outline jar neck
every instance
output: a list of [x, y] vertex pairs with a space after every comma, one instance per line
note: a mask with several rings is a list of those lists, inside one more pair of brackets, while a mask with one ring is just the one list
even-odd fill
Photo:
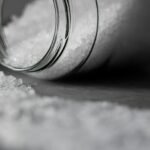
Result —
[[[9, 64], [4, 62], [2, 57], [1, 61], [2, 59], [1, 64], [2, 64], [8, 68], [17, 71], [34, 72], [44, 70], [44, 69], [49, 67], [53, 68], [52, 66], [54, 65], [56, 61], [59, 62], [63, 63], [72, 64], [72, 68], [76, 68], [73, 70], [75, 70], [81, 67], [86, 62], [90, 55], [94, 46], [97, 37], [99, 22], [98, 7], [97, 0], [61, 0], [63, 1], [55, 0], [48, 1], [54, 6], [52, 6], [54, 9], [54, 13], [50, 16], [49, 21], [50, 19], [54, 27], [52, 33], [50, 32], [51, 36], [52, 34], [52, 39], [47, 39], [51, 41], [49, 48], [46, 49], [46, 53], [42, 59], [38, 59], [38, 61], [36, 64], [26, 68], [19, 68], [19, 69], [11, 66], [10, 62]], [[62, 62], [59, 58], [63, 55], [67, 54], [70, 58], [74, 58], [69, 63], [67, 63], [64, 57]], [[4, 0], [1, 0], [2, 1], [1, 8], [1, 11], [3, 7], [2, 5]], [[5, 52], [5, 48], [2, 49], [4, 50], [0, 50], [1, 52]], [[2, 30], [1, 34], [2, 38], [3, 36]], [[5, 54], [1, 56], [5, 58]], [[52, 22], [53, 18], [55, 18], [54, 21], [53, 20]], [[25, 57], [27, 56], [22, 56]]]
[[26, 68], [28, 69], [24, 71], [32, 72], [39, 71], [44, 69], [48, 67], [51, 67], [59, 58], [65, 49], [66, 46], [68, 41], [70, 32], [71, 24], [71, 13], [69, 0], [65, 0], [61, 1], [57, 0], [53, 0], [53, 2], [55, 10], [55, 29], [52, 42], [51, 43], [50, 47], [47, 52], [43, 59], [42, 59], [35, 65], [30, 68]]
[[59, 58], [63, 52], [68, 41], [70, 31], [71, 23], [71, 18], [70, 5], [69, 0], [61, 0], [63, 1], [55, 0], [51, 0], [53, 5], [54, 11], [52, 18], [56, 18], [55, 19], [51, 19], [54, 27], [53, 31], [52, 32], [54, 33], [50, 33], [48, 34], [53, 34], [52, 37], [52, 39], [49, 48], [43, 58], [36, 63], [36, 64], [29, 67], [23, 68], [19, 68], [12, 66], [8, 64], [5, 64], [4, 60], [7, 56], [6, 49], [7, 49], [7, 45], [5, 43], [5, 38], [2, 25], [3, 12], [4, 7], [3, 7], [5, 0], [0, 0], [0, 42], [0, 63], [8, 68], [12, 69], [12, 70], [16, 71], [33, 72], [43, 70], [44, 68], [52, 66]]
[[[35, 67], [28, 71], [34, 72], [35, 71], [39, 71], [44, 69], [50, 67], [55, 64], [55, 63], [59, 58], [65, 49], [67, 51], [71, 51], [73, 43], [74, 43], [78, 41], [83, 42], [86, 42], [83, 44], [88, 45], [88, 48], [79, 48], [78, 50], [81, 55], [81, 60], [77, 59], [79, 60], [78, 64], [74, 69], [74, 71], [79, 70], [86, 62], [90, 56], [94, 47], [97, 37], [99, 25], [99, 11], [98, 4], [97, 0], [77, 0], [73, 1], [69, 0], [63, 0], [61, 1], [57, 0], [53, 0], [55, 8], [55, 16], [56, 20], [55, 25], [56, 29], [55, 30], [54, 40], [45, 58], [38, 63]], [[75, 54], [72, 50], [72, 54], [70, 52], [67, 54], [71, 54], [70, 56], [76, 58], [76, 56], [71, 56]], [[84, 38], [82, 39], [81, 39], [83, 32], [87, 34], [84, 34]], [[83, 50], [84, 51], [84, 55], [82, 58]], [[81, 41], [78, 40], [76, 39], [80, 39]]]

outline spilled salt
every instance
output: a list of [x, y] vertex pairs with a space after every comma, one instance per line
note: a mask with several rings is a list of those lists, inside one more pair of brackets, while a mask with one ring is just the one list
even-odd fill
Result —
[[58, 150], [71, 150], [78, 149], [95, 150], [99, 149], [108, 150], [120, 150], [120, 143], [122, 150], [130, 150], [132, 146], [132, 150], [141, 150], [139, 149], [149, 150], [150, 144], [150, 136], [149, 127], [150, 121], [149, 119], [150, 115], [150, 111], [131, 110], [131, 109], [113, 104], [104, 102], [77, 102], [74, 100], [66, 100], [62, 98], [56, 97], [42, 97], [36, 94], [33, 89], [29, 86], [25, 85], [21, 80], [16, 78], [12, 76], [7, 76], [1, 72], [0, 75], [0, 140], [0, 146], [2, 150], [16, 149], [23, 150], [23, 149], [32, 150], [42, 149], [47, 150], [53, 149]]
[[46, 53], [49, 48], [52, 38], [53, 32], [53, 28], [49, 18], [55, 16], [49, 11], [50, 9], [50, 5], [49, 0], [36, 0], [34, 1], [29, 3], [25, 8], [21, 17], [19, 17], [13, 16], [12, 20], [6, 27], [5, 25], [4, 31], [6, 39], [7, 45], [7, 58], [5, 59], [5, 63], [13, 66], [22, 67], [28, 67], [33, 65], [37, 63]]
[[[90, 56], [82, 68], [84, 70], [92, 69], [103, 64], [111, 54], [111, 48], [116, 41], [116, 39], [119, 35], [118, 29], [123, 23], [122, 19], [125, 14], [127, 10], [124, 3], [126, 2], [116, 0], [116, 2], [98, 1], [99, 7], [99, 16], [100, 20], [98, 29], [99, 29], [95, 46], [93, 50], [91, 49], [95, 38], [97, 21], [95, 9], [86, 11], [86, 13], [78, 12], [75, 15], [75, 21], [71, 22], [71, 26], [70, 31], [68, 38], [68, 42], [61, 56], [53, 66], [46, 68], [40, 72], [35, 72], [31, 75], [38, 77], [52, 79], [57, 78], [63, 76], [83, 64], [90, 52], [92, 51]], [[8, 23], [4, 29], [7, 40], [8, 45], [7, 52], [7, 56], [4, 60], [4, 63], [15, 68], [19, 68], [23, 69], [27, 67], [31, 67], [40, 61], [45, 55], [49, 48], [52, 41], [55, 23], [55, 11], [52, 10], [52, 5], [50, 0], [35, 0], [32, 2], [28, 3], [20, 17], [14, 16], [12, 22]], [[64, 26], [60, 25], [59, 31], [60, 33], [64, 32]], [[58, 37], [59, 41], [64, 41], [59, 35]], [[81, 9], [80, 4], [75, 4]], [[58, 47], [59, 42], [55, 45]], [[64, 16], [59, 17], [63, 18]], [[111, 38], [114, 36], [115, 38]]]

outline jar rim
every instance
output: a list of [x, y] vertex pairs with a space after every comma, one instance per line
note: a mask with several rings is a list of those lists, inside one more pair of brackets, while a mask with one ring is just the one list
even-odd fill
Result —
[[[6, 51], [5, 53], [6, 46], [4, 34], [2, 26], [2, 20], [3, 8], [3, 4], [4, 0], [2, 0], [0, 4], [1, 13], [0, 20], [0, 47], [1, 45], [0, 54], [1, 54], [0, 59], [0, 63], [4, 66], [12, 70], [20, 72], [33, 72], [43, 70], [43, 69], [51, 66], [58, 60], [61, 55], [67, 44], [70, 31], [71, 23], [71, 17], [70, 4], [68, 0], [63, 0], [63, 6], [60, 6], [60, 3], [58, 3], [58, 0], [52, 0], [53, 2], [54, 10], [55, 14], [54, 19], [55, 17], [55, 23], [54, 33], [51, 44], [50, 44], [49, 48], [44, 56], [36, 63], [35, 64], [28, 67], [17, 67], [7, 64], [3, 61], [6, 56]], [[65, 22], [64, 33], [63, 38], [62, 35], [59, 35], [59, 28], [62, 24], [61, 22], [63, 21], [60, 16], [60, 7], [64, 7], [64, 12], [63, 12], [65, 16]], [[61, 38], [59, 38], [60, 36]]]

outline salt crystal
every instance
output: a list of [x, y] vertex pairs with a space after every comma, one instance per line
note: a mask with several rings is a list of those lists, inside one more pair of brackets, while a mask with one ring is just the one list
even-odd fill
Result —
[[31, 66], [37, 63], [46, 53], [49, 48], [51, 40], [52, 40], [52, 34], [51, 23], [49, 20], [50, 16], [52, 15], [50, 11], [50, 5], [49, 0], [36, 0], [27, 5], [21, 17], [15, 17], [13, 15], [13, 20], [6, 27], [5, 25], [4, 31], [6, 39], [7, 45], [7, 58], [5, 59], [5, 63], [10, 65], [13, 66], [20, 67], [22, 68]]

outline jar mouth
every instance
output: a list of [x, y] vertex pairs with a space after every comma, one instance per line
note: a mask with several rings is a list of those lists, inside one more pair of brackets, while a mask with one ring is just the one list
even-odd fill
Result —
[[[41, 19], [38, 23], [34, 17], [33, 18], [33, 22], [37, 23], [35, 26], [36, 29], [36, 26], [40, 21], [45, 23], [45, 21], [51, 21], [50, 25], [47, 24], [48, 29], [44, 31], [45, 27], [44, 25], [43, 28], [39, 26], [41, 30], [41, 31], [38, 36], [36, 31], [35, 30], [36, 35], [35, 35], [33, 40], [32, 38], [32, 34], [29, 38], [29, 43], [25, 42], [27, 41], [19, 42], [14, 40], [14, 41], [9, 43], [10, 45], [7, 44], [7, 32], [3, 26], [4, 10], [5, 0], [2, 0], [0, 4], [1, 9], [0, 32], [0, 63], [6, 67], [11, 69], [15, 71], [21, 71], [30, 72], [42, 70], [48, 66], [52, 66], [55, 63], [62, 53], [66, 44], [67, 43], [70, 29], [70, 22], [71, 18], [70, 13], [70, 8], [69, 4], [67, 0], [65, 0], [61, 3], [56, 0], [33, 0], [35, 1], [43, 3], [47, 1], [49, 6], [50, 5], [49, 9], [52, 13], [48, 16], [46, 16], [44, 21]], [[32, 47], [28, 50], [23, 47], [28, 45]], [[11, 47], [14, 43], [15, 41], [18, 45], [15, 47]], [[38, 9], [33, 7], [33, 11], [35, 9], [36, 13]], [[6, 29], [10, 27], [11, 28], [11, 24], [7, 26]], [[17, 17], [16, 22], [23, 23], [18, 21], [19, 20]], [[19, 52], [15, 50], [17, 49], [21, 50], [23, 50]], [[28, 12], [27, 12], [32, 17], [32, 13]], [[34, 14], [37, 16], [38, 18], [38, 14]], [[30, 28], [29, 26], [29, 30], [33, 30]], [[36, 45], [31, 45], [34, 43]], [[28, 10], [29, 12], [29, 8], [27, 8]], [[25, 13], [23, 17], [26, 15]], [[13, 27], [14, 23], [12, 23]], [[8, 31], [11, 31], [11, 29], [9, 30]], [[31, 51], [34, 50], [36, 51]]]

